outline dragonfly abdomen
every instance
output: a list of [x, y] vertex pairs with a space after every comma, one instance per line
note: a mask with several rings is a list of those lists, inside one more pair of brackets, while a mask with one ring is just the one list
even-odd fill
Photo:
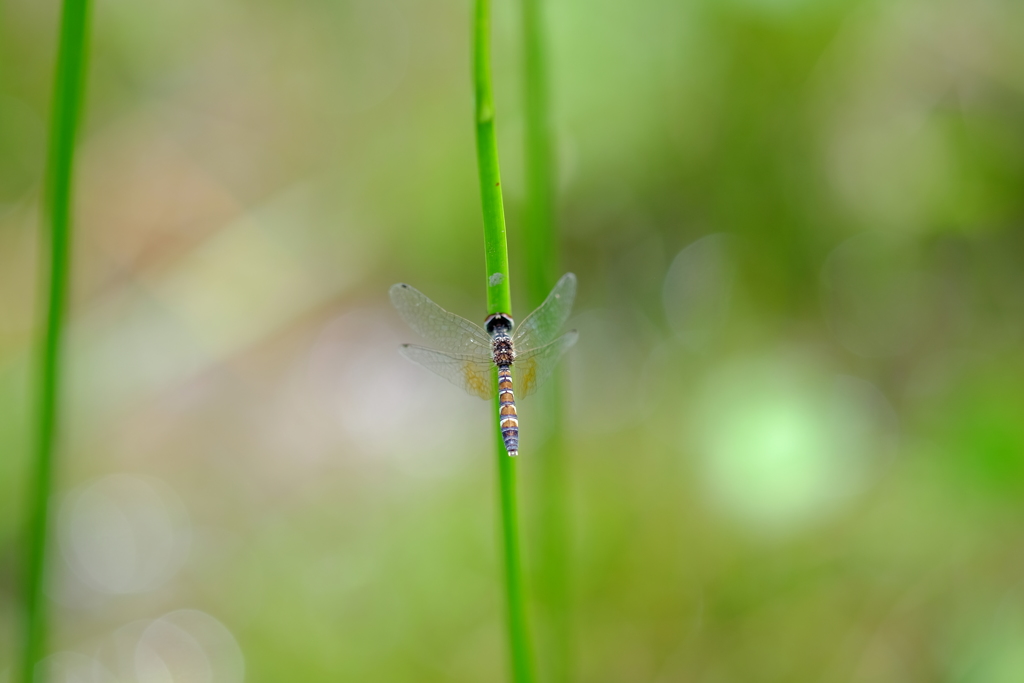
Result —
[[518, 422], [514, 397], [510, 365], [498, 365], [499, 398], [499, 421], [504, 444], [509, 456], [518, 456]]

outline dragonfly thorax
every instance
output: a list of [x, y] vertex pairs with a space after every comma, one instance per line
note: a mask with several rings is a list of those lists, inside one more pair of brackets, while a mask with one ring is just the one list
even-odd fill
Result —
[[495, 364], [501, 366], [513, 365], [515, 357], [515, 353], [511, 337], [507, 334], [496, 334], [492, 339], [492, 355]]
[[515, 354], [511, 338], [511, 334], [514, 323], [509, 315], [501, 313], [489, 315], [485, 322], [485, 328], [492, 338], [492, 357], [495, 364], [500, 366], [505, 365], [510, 365], [514, 362]]

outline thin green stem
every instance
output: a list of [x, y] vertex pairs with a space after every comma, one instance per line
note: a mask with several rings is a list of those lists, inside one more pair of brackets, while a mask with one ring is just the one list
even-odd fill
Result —
[[[537, 418], [546, 419], [549, 438], [537, 449], [539, 517], [539, 597], [545, 619], [543, 661], [548, 680], [561, 683], [571, 680], [571, 647], [572, 637], [568, 566], [569, 531], [567, 506], [568, 492], [568, 466], [564, 443], [564, 374], [559, 368], [545, 389], [535, 397]], [[560, 274], [558, 239], [555, 224], [554, 158], [551, 128], [542, 0], [522, 0], [522, 25], [523, 35], [526, 187], [523, 240], [527, 261], [526, 271], [528, 308], [532, 310], [542, 303]]]
[[[476, 137], [485, 242], [485, 254], [488, 313], [512, 313], [505, 225], [496, 136], [492, 81], [490, 69], [490, 0], [476, 0], [473, 27], [473, 74], [474, 80]], [[499, 429], [496, 444], [498, 471], [501, 527], [503, 542], [504, 574], [507, 604], [507, 626], [513, 682], [518, 683], [531, 683], [534, 679], [527, 618], [525, 590], [521, 568], [516, 491], [516, 460], [507, 455]]]
[[53, 484], [54, 454], [59, 425], [58, 401], [61, 384], [61, 352], [68, 294], [73, 166], [76, 134], [83, 97], [89, 0], [64, 0], [56, 68], [48, 162], [42, 207], [42, 220], [49, 238], [48, 261], [43, 267], [44, 278], [48, 274], [47, 300], [39, 351], [36, 387], [37, 429], [30, 494], [24, 603], [25, 607], [24, 642], [21, 676], [22, 683], [33, 683], [36, 665], [46, 652], [48, 628], [44, 589], [49, 521], [48, 514]]
[[508, 456], [499, 430], [497, 434], [496, 449], [499, 474], [499, 490], [504, 562], [504, 573], [507, 603], [507, 626], [512, 668], [512, 680], [516, 683], [530, 683], [534, 680], [532, 654], [529, 639], [529, 630], [526, 609], [526, 597], [521, 568], [517, 506], [516, 501], [516, 473], [517, 459]]
[[474, 13], [473, 62], [477, 151], [485, 243], [485, 260], [487, 272], [487, 297], [488, 313], [511, 313], [511, 299], [505, 223], [496, 137], [495, 133], [493, 92], [490, 68], [490, 11], [489, 0], [477, 0]]

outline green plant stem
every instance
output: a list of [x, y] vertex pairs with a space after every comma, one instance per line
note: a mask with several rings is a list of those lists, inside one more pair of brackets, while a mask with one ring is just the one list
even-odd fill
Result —
[[511, 299], [505, 223], [495, 130], [492, 80], [490, 70], [490, 11], [489, 0], [477, 0], [475, 5], [473, 39], [473, 61], [477, 154], [482, 205], [485, 242], [485, 260], [487, 272], [487, 302], [489, 314], [502, 313], [511, 314]]
[[497, 432], [496, 451], [498, 464], [500, 509], [503, 546], [508, 638], [512, 668], [511, 680], [517, 683], [530, 683], [534, 680], [532, 654], [529, 639], [525, 589], [522, 577], [516, 497], [516, 471], [517, 459], [507, 456], [500, 430]]
[[[505, 225], [494, 118], [493, 90], [490, 69], [490, 8], [488, 0], [476, 0], [473, 25], [473, 67], [476, 137], [484, 232], [488, 313], [512, 313]], [[498, 471], [501, 527], [503, 542], [504, 574], [507, 603], [507, 626], [513, 682], [518, 683], [531, 683], [534, 679], [527, 618], [525, 590], [521, 567], [516, 496], [516, 459], [507, 456], [499, 428], [496, 443]], [[495, 396], [496, 416], [498, 400]]]
[[[545, 619], [543, 661], [548, 680], [561, 683], [571, 680], [572, 641], [569, 567], [568, 477], [564, 435], [564, 374], [559, 367], [546, 387], [535, 398], [537, 418], [545, 419], [548, 437], [536, 452], [538, 465], [539, 567], [539, 597]], [[526, 189], [523, 234], [523, 243], [527, 260], [526, 273], [528, 307], [531, 311], [542, 303], [560, 274], [558, 239], [555, 226], [554, 158], [550, 117], [542, 0], [522, 0], [522, 29], [523, 33]]]
[[24, 604], [25, 608], [24, 639], [21, 679], [24, 683], [33, 683], [36, 665], [46, 652], [48, 628], [44, 589], [49, 522], [48, 513], [53, 485], [54, 453], [59, 424], [58, 402], [61, 383], [61, 352], [68, 294], [73, 166], [75, 143], [84, 86], [87, 29], [89, 5], [88, 0], [65, 0], [63, 4], [53, 99], [48, 161], [42, 207], [42, 219], [49, 238], [48, 263], [44, 264], [43, 274], [49, 276], [43, 332], [40, 341], [36, 386], [37, 428], [29, 505]]

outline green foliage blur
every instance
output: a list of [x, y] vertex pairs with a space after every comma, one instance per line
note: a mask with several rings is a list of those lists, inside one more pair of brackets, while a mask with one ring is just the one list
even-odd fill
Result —
[[[1017, 0], [551, 0], [547, 5], [564, 268], [579, 275], [578, 343], [568, 360], [573, 677], [578, 682], [897, 683], [1009, 683], [1024, 680], [1024, 9]], [[55, 628], [50, 682], [503, 681], [506, 670], [497, 556], [492, 408], [399, 358], [397, 344], [416, 340], [387, 304], [388, 285], [406, 280], [449, 309], [476, 320], [484, 316], [484, 272], [469, 79], [469, 3], [413, 0], [99, 0], [94, 7], [86, 118], [78, 160], [72, 315], [50, 583]], [[0, 10], [0, 682], [17, 648], [18, 575], [31, 415], [29, 386], [38, 275], [38, 211], [59, 4], [54, 0], [8, 0]], [[523, 187], [519, 5], [503, 0], [494, 6], [496, 107], [511, 252], [513, 300], [522, 299], [518, 237]], [[526, 560], [536, 576], [539, 518], [533, 449], [546, 438], [528, 399], [520, 407]], [[537, 646], [545, 662], [544, 620], [538, 619]]]

